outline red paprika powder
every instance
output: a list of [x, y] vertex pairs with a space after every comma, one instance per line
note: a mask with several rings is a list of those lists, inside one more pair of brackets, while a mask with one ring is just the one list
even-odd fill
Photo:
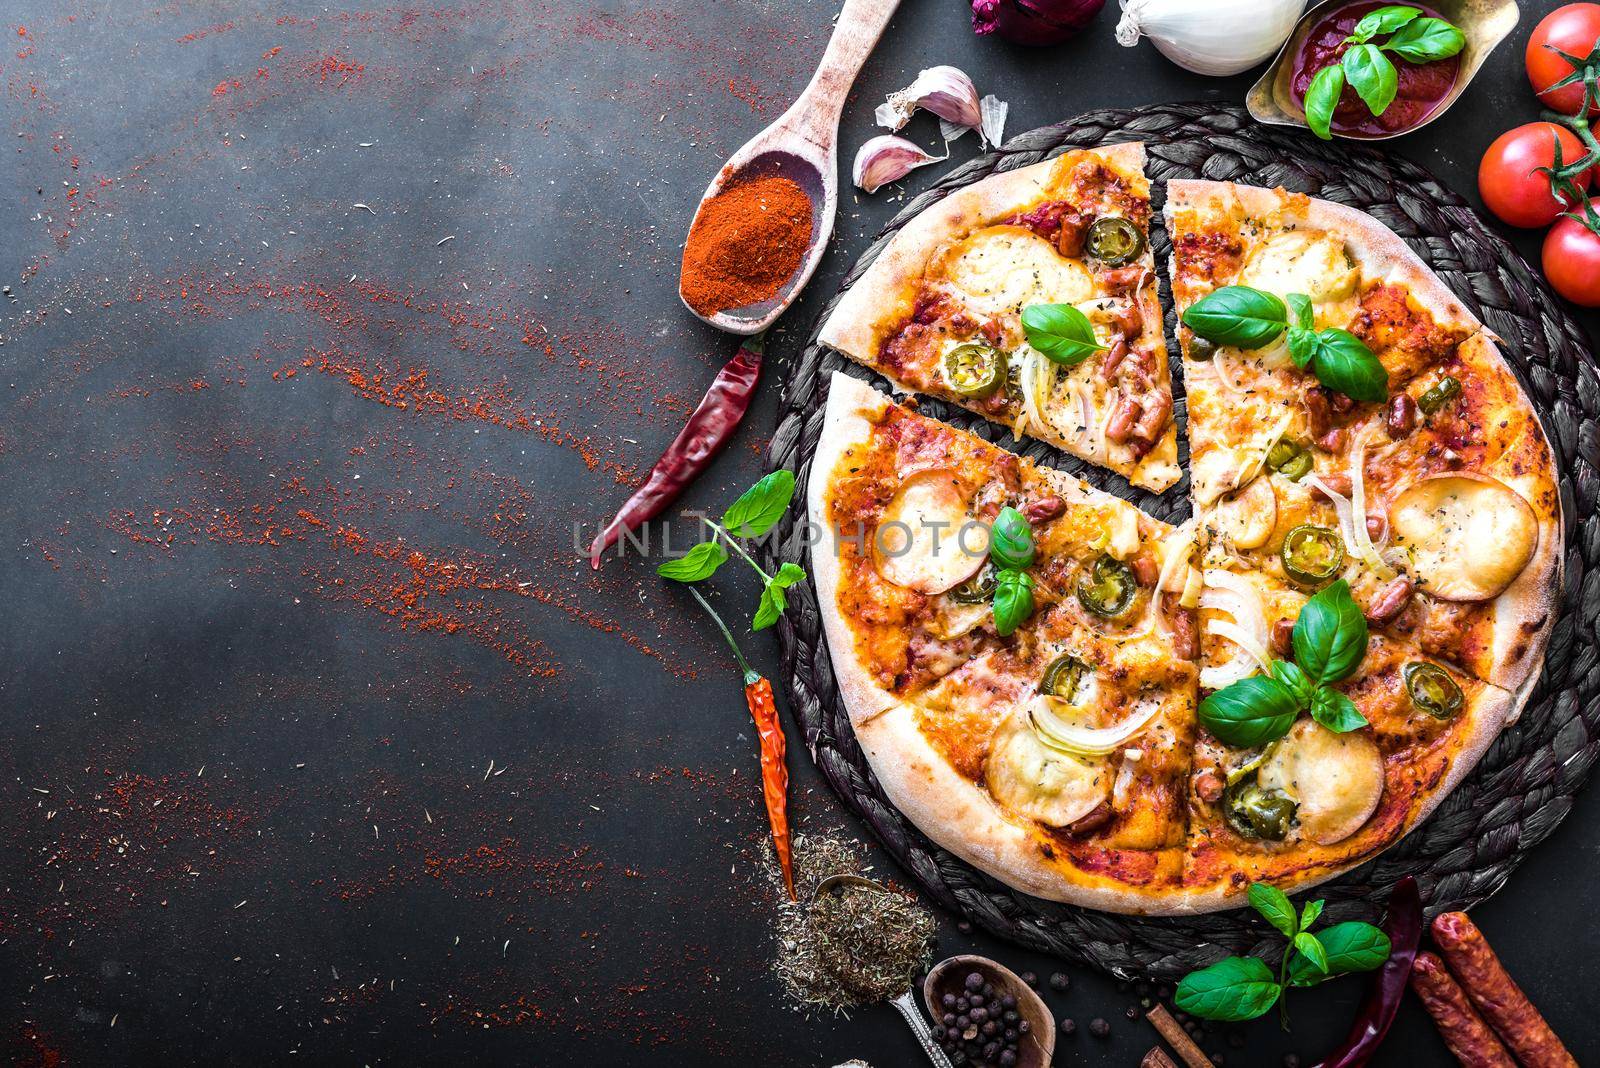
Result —
[[703, 204], [691, 228], [684, 249], [680, 286], [683, 298], [694, 311], [705, 316], [765, 301], [776, 295], [800, 265], [813, 233], [811, 198], [797, 183], [785, 177], [767, 176], [735, 182]]

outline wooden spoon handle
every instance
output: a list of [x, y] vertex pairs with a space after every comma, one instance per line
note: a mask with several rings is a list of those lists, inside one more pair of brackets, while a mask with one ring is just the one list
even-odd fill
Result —
[[793, 129], [819, 147], [828, 149], [836, 136], [838, 119], [847, 96], [861, 68], [899, 4], [901, 0], [846, 0], [832, 35], [815, 75], [789, 112]]

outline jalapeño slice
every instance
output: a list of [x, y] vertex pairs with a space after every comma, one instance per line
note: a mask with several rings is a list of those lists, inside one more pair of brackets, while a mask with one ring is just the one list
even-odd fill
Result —
[[1230, 786], [1225, 794], [1223, 810], [1225, 820], [1235, 832], [1248, 839], [1264, 839], [1281, 842], [1287, 835], [1290, 822], [1297, 810], [1298, 805], [1281, 790], [1261, 788], [1253, 775]]
[[1418, 398], [1417, 403], [1422, 412], [1430, 415], [1436, 412], [1446, 404], [1461, 394], [1461, 385], [1459, 380], [1452, 376], [1445, 376]]
[[1297, 482], [1313, 469], [1313, 458], [1308, 450], [1284, 439], [1279, 439], [1269, 450], [1266, 461], [1269, 468], [1293, 481]]
[[1101, 554], [1092, 565], [1079, 574], [1076, 590], [1078, 598], [1085, 609], [1095, 616], [1110, 619], [1122, 615], [1132, 602], [1137, 588], [1137, 583], [1131, 570], [1127, 565], [1107, 554]]
[[951, 348], [943, 357], [943, 370], [945, 379], [953, 390], [962, 397], [979, 399], [991, 396], [1002, 384], [1006, 377], [1006, 357], [1002, 351], [983, 343], [967, 342]]
[[1121, 266], [1135, 259], [1144, 249], [1144, 239], [1138, 228], [1127, 219], [1118, 217], [1102, 217], [1089, 226], [1085, 246], [1091, 256], [1111, 267]]
[[1333, 578], [1339, 571], [1345, 559], [1345, 550], [1340, 534], [1332, 529], [1308, 524], [1303, 524], [1292, 529], [1285, 538], [1280, 553], [1284, 569], [1292, 580], [1303, 585], [1318, 585]]
[[997, 587], [996, 571], [991, 563], [986, 561], [975, 575], [951, 589], [949, 593], [950, 598], [960, 604], [972, 604], [987, 603], [993, 596]]
[[1464, 703], [1464, 696], [1460, 687], [1446, 670], [1426, 660], [1409, 663], [1402, 671], [1407, 690], [1414, 706], [1426, 714], [1438, 719], [1451, 719], [1460, 712]]
[[1048, 664], [1043, 674], [1040, 685], [1040, 693], [1071, 702], [1088, 670], [1087, 665], [1077, 658], [1068, 653], [1057, 657]]

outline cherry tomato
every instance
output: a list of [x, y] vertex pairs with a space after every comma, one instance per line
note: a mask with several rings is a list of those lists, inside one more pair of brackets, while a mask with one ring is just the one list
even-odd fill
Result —
[[[1560, 124], [1549, 122], [1534, 122], [1508, 130], [1493, 142], [1481, 160], [1478, 175], [1479, 191], [1486, 205], [1499, 218], [1512, 226], [1530, 228], [1547, 226], [1572, 205], [1560, 201], [1552, 194], [1549, 176], [1536, 170], [1554, 163], [1554, 146], [1559, 142], [1563, 161], [1569, 165], [1581, 158], [1587, 151], [1575, 133]], [[1577, 177], [1576, 185], [1585, 190], [1594, 176], [1592, 168]]]
[[[1548, 87], [1573, 73], [1573, 66], [1553, 49], [1578, 57], [1587, 57], [1595, 50], [1600, 34], [1600, 3], [1573, 3], [1559, 8], [1547, 15], [1536, 27], [1528, 43], [1525, 54], [1526, 67], [1531, 86], [1545, 106], [1564, 114], [1575, 114], [1583, 104], [1584, 88], [1580, 82], [1552, 91]], [[1590, 116], [1600, 114], [1600, 102], [1590, 108]]]
[[1549, 231], [1543, 244], [1542, 263], [1546, 277], [1556, 291], [1574, 303], [1588, 307], [1600, 307], [1600, 237], [1576, 219], [1562, 217]]

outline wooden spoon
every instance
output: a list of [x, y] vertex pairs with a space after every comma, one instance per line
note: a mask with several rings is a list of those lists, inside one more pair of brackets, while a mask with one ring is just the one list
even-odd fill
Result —
[[938, 1021], [946, 1010], [941, 1007], [941, 995], [947, 992], [961, 993], [966, 975], [978, 972], [1002, 995], [1009, 994], [1016, 998], [1018, 1014], [1030, 1023], [1030, 1031], [1018, 1045], [1019, 1055], [1018, 1068], [1047, 1068], [1052, 1062], [1056, 1038], [1056, 1027], [1049, 1009], [1039, 996], [1015, 973], [993, 960], [978, 955], [958, 955], [940, 962], [928, 973], [923, 988], [924, 1000], [930, 1014]]
[[777, 120], [735, 152], [717, 174], [703, 195], [700, 208], [736, 178], [781, 176], [791, 179], [806, 192], [812, 203], [812, 238], [799, 266], [773, 298], [749, 306], [697, 317], [719, 329], [746, 336], [763, 330], [792, 303], [815, 270], [832, 231], [837, 202], [837, 141], [839, 120], [845, 100], [864, 61], [872, 50], [901, 0], [846, 0], [818, 69], [796, 102]]

